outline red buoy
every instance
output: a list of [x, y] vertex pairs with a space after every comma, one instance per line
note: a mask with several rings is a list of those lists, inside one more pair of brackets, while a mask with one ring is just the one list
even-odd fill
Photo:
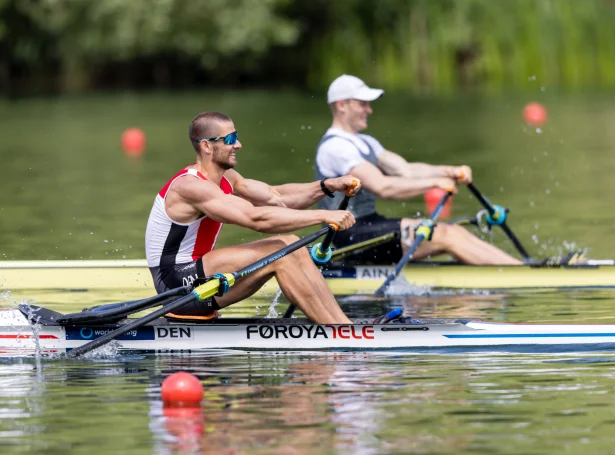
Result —
[[536, 102], [532, 102], [527, 104], [524, 108], [523, 112], [523, 116], [526, 123], [533, 126], [540, 126], [546, 122], [548, 116], [546, 108], [541, 104]]
[[[424, 193], [424, 199], [426, 208], [428, 215], [432, 214], [438, 204], [442, 199], [447, 192], [447, 191], [441, 188], [432, 188]], [[448, 218], [451, 216], [452, 206], [452, 199], [450, 196], [440, 213], [439, 218]]]
[[146, 145], [146, 138], [145, 134], [141, 129], [137, 128], [129, 128], [124, 131], [121, 137], [121, 144], [124, 151], [126, 155], [133, 156], [140, 156], [144, 152]]
[[203, 397], [203, 389], [202, 385], [197, 377], [187, 372], [177, 372], [169, 376], [163, 381], [161, 389], [161, 396], [165, 405], [177, 406], [188, 405], [194, 405], [200, 403]]

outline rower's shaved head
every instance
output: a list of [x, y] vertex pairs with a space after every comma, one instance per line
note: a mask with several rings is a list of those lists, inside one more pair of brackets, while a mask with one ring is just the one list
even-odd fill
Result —
[[204, 112], [197, 115], [192, 121], [189, 128], [189, 138], [195, 151], [199, 152], [199, 144], [196, 140], [219, 136], [219, 124], [227, 122], [232, 122], [231, 118], [224, 114], [217, 112]]

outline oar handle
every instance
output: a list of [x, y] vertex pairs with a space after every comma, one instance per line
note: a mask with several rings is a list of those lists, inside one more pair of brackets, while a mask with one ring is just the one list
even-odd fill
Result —
[[[314, 246], [311, 253], [312, 258], [317, 264], [322, 265], [327, 263], [331, 257], [330, 247], [334, 237], [339, 228], [335, 223], [329, 223], [329, 229], [322, 243]], [[352, 183], [346, 188], [344, 197], [337, 210], [346, 210], [350, 200], [354, 195], [352, 191], [358, 186], [359, 180], [353, 179]]]

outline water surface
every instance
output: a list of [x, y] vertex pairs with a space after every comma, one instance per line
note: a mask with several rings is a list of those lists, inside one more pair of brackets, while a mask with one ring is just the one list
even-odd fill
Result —
[[[40, 359], [0, 360], [0, 445], [3, 453], [27, 454], [50, 453], [120, 453], [145, 454], [194, 453], [231, 454], [326, 454], [473, 453], [514, 454], [609, 453], [615, 439], [612, 433], [613, 379], [615, 375], [615, 351], [550, 352], [535, 348], [516, 352], [481, 350], [424, 350], [400, 352], [256, 352], [212, 351], [166, 354], [135, 354], [83, 360]], [[367, 317], [400, 305], [415, 317], [475, 317], [499, 321], [615, 323], [612, 310], [615, 299], [612, 291], [587, 290], [559, 292], [423, 296], [343, 303], [344, 310], [358, 317]], [[205, 387], [205, 399], [200, 409], [179, 411], [164, 408], [158, 394], [163, 378], [182, 369], [198, 376]], [[132, 298], [134, 291], [120, 291], [115, 295], [92, 292], [52, 293], [45, 298], [42, 290], [36, 302], [61, 311], [74, 311], [85, 306], [112, 301], [122, 295]], [[253, 301], [228, 309], [225, 315], [267, 315], [271, 302]], [[4, 295], [3, 306], [23, 301], [25, 294]], [[281, 303], [273, 309], [281, 313], [286, 305]]]

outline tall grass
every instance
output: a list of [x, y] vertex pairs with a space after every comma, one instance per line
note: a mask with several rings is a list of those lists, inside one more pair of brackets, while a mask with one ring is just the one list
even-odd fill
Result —
[[615, 2], [607, 0], [383, 0], [374, 7], [381, 10], [381, 14], [364, 14], [365, 1], [346, 2], [346, 14], [321, 36], [313, 40], [308, 81], [311, 86], [323, 86], [342, 72], [358, 72], [373, 82], [390, 90], [418, 93], [446, 93], [468, 88], [489, 91], [499, 91], [503, 89], [533, 89], [537, 87], [554, 86], [565, 89], [584, 88], [615, 88]]

